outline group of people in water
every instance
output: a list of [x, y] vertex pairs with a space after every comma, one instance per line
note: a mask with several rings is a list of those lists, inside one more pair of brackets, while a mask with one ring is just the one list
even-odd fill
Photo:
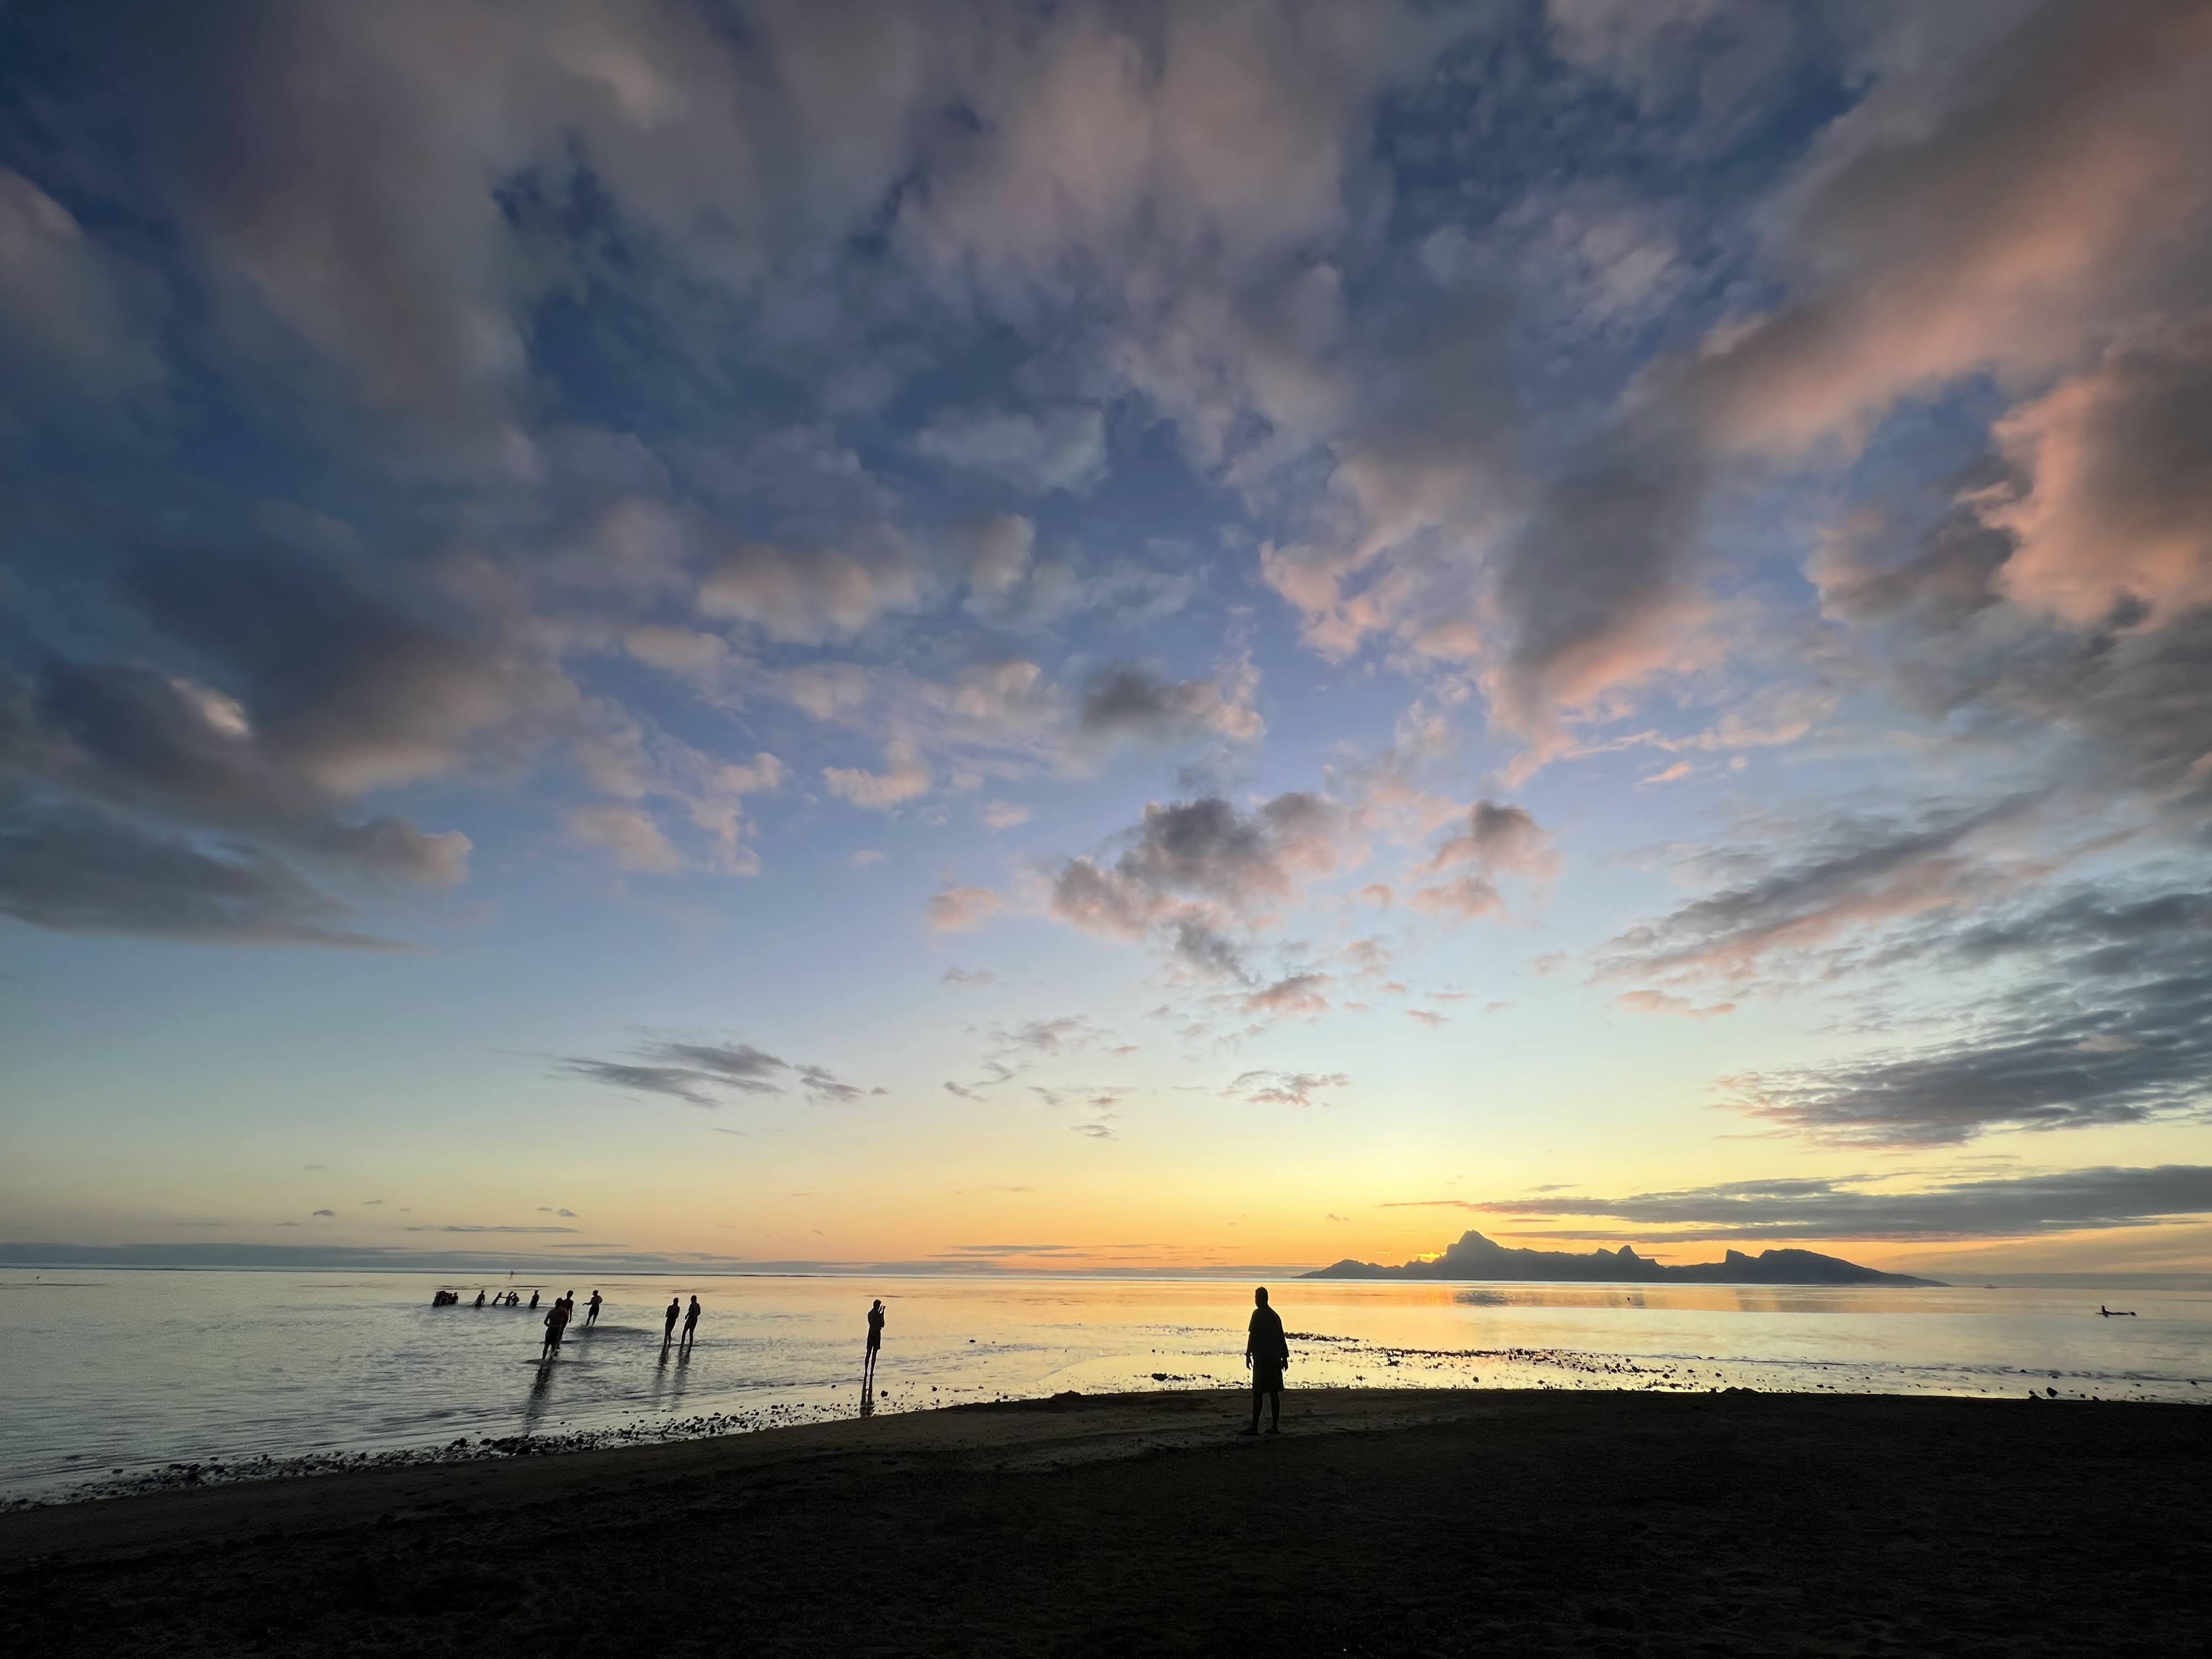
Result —
[[[686, 1308], [681, 1297], [672, 1297], [664, 1313], [664, 1353], [672, 1345], [685, 1352], [692, 1347], [703, 1310], [696, 1293]], [[574, 1321], [577, 1304], [573, 1289], [553, 1301], [545, 1316], [542, 1358], [550, 1358], [558, 1353], [568, 1327]], [[510, 1289], [494, 1294], [480, 1289], [472, 1306], [514, 1307], [522, 1305], [519, 1291]], [[596, 1289], [588, 1299], [581, 1328], [589, 1329], [597, 1324], [605, 1300]], [[433, 1307], [459, 1305], [459, 1291], [441, 1288], [434, 1294]], [[870, 1348], [872, 1357], [881, 1328], [881, 1304], [878, 1301], [872, 1318]], [[526, 1306], [531, 1311], [539, 1308], [542, 1291], [533, 1289]], [[680, 1341], [676, 1335], [678, 1320], [683, 1323]]]
[[[1279, 1433], [1284, 1370], [1291, 1358], [1285, 1328], [1264, 1286], [1255, 1291], [1255, 1309], [1249, 1323], [1244, 1361], [1252, 1376], [1251, 1424], [1239, 1433], [1258, 1436], [1263, 1403], [1271, 1408], [1267, 1434]], [[696, 1293], [686, 1306], [680, 1297], [672, 1296], [664, 1312], [663, 1355], [672, 1346], [689, 1353], [703, 1310]], [[867, 1313], [863, 1375], [864, 1413], [872, 1405], [874, 1380], [886, 1322], [884, 1303], [878, 1297]], [[542, 1360], [556, 1357], [575, 1312], [575, 1295], [572, 1290], [555, 1300], [545, 1315]], [[474, 1306], [521, 1306], [519, 1291], [510, 1289], [493, 1296], [480, 1289]], [[596, 1289], [588, 1299], [582, 1329], [595, 1326], [605, 1302]], [[458, 1291], [441, 1289], [434, 1295], [433, 1306], [458, 1305]], [[541, 1292], [533, 1289], [527, 1305], [532, 1310], [539, 1306]], [[679, 1319], [683, 1328], [679, 1341], [677, 1334]]]
[[[567, 1328], [574, 1317], [575, 1304], [574, 1291], [570, 1291], [553, 1303], [544, 1321], [545, 1333], [540, 1357], [550, 1360], [559, 1352]], [[595, 1289], [590, 1299], [583, 1328], [588, 1328], [596, 1324], [604, 1300]], [[533, 1292], [530, 1306], [534, 1309], [538, 1304], [538, 1293]]]

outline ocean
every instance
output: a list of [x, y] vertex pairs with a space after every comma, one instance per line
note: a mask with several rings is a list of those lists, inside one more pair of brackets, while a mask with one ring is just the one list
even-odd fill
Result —
[[[509, 1282], [441, 1279], [417, 1273], [0, 1269], [0, 1500], [47, 1500], [390, 1458], [472, 1456], [732, 1431], [858, 1413], [866, 1309], [880, 1296], [889, 1319], [872, 1410], [888, 1412], [1055, 1393], [1239, 1385], [1250, 1288], [1244, 1281], [986, 1277], [661, 1277], [515, 1283], [526, 1304], [532, 1289], [607, 1299], [597, 1328], [572, 1331], [557, 1359], [538, 1363], [543, 1310], [472, 1306], [476, 1291]], [[1288, 1418], [1298, 1389], [1353, 1386], [1754, 1389], [2212, 1402], [2212, 1290], [1624, 1286], [1284, 1280], [1271, 1287], [1292, 1340]], [[705, 1311], [693, 1348], [663, 1352], [660, 1313], [670, 1296], [696, 1293]], [[460, 1306], [432, 1307], [439, 1285], [463, 1291]], [[2100, 1318], [2100, 1302], [2136, 1316]]]

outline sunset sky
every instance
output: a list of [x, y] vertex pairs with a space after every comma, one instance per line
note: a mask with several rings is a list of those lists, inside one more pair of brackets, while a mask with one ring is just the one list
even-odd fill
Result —
[[1498, 0], [1477, 3], [271, 4], [8, 8], [0, 31], [0, 1242], [556, 1255], [578, 1259], [1162, 1269], [1407, 1259], [1465, 1231], [1575, 1251], [1625, 1242], [1677, 1262], [1793, 1243], [1881, 1265], [2008, 1271], [2212, 1270], [2212, 12], [2202, 0]]

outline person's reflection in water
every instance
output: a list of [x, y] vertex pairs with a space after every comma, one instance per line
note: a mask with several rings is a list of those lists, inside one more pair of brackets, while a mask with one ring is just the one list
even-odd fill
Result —
[[537, 1364], [532, 1384], [527, 1393], [523, 1415], [523, 1431], [526, 1435], [534, 1435], [549, 1402], [550, 1382], [556, 1369], [549, 1358]]
[[1267, 1290], [1261, 1286], [1255, 1291], [1255, 1308], [1249, 1325], [1245, 1361], [1252, 1374], [1252, 1423], [1239, 1433], [1248, 1436], [1257, 1435], [1263, 1395], [1272, 1406], [1269, 1434], [1279, 1434], [1284, 1368], [1290, 1357], [1281, 1318], [1270, 1305]]

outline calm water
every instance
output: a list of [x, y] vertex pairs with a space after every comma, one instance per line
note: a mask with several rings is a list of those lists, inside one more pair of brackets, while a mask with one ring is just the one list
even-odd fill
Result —
[[[416, 1273], [0, 1271], [0, 1496], [53, 1495], [88, 1480], [183, 1462], [425, 1448], [521, 1435], [654, 1435], [854, 1413], [867, 1301], [882, 1295], [890, 1317], [876, 1408], [889, 1411], [1005, 1396], [1238, 1383], [1249, 1287], [1223, 1281], [783, 1279], [601, 1279], [606, 1313], [548, 1367], [536, 1364], [542, 1313], [428, 1305], [436, 1281]], [[2055, 1388], [2064, 1396], [2212, 1401], [2212, 1292], [2129, 1291], [2101, 1298], [2140, 1317], [2100, 1319], [2098, 1293], [2018, 1289], [1856, 1290], [1283, 1283], [1274, 1289], [1295, 1349], [1291, 1385], [1786, 1389], [2008, 1395]], [[707, 1310], [692, 1354], [661, 1356], [659, 1310], [677, 1289]]]

